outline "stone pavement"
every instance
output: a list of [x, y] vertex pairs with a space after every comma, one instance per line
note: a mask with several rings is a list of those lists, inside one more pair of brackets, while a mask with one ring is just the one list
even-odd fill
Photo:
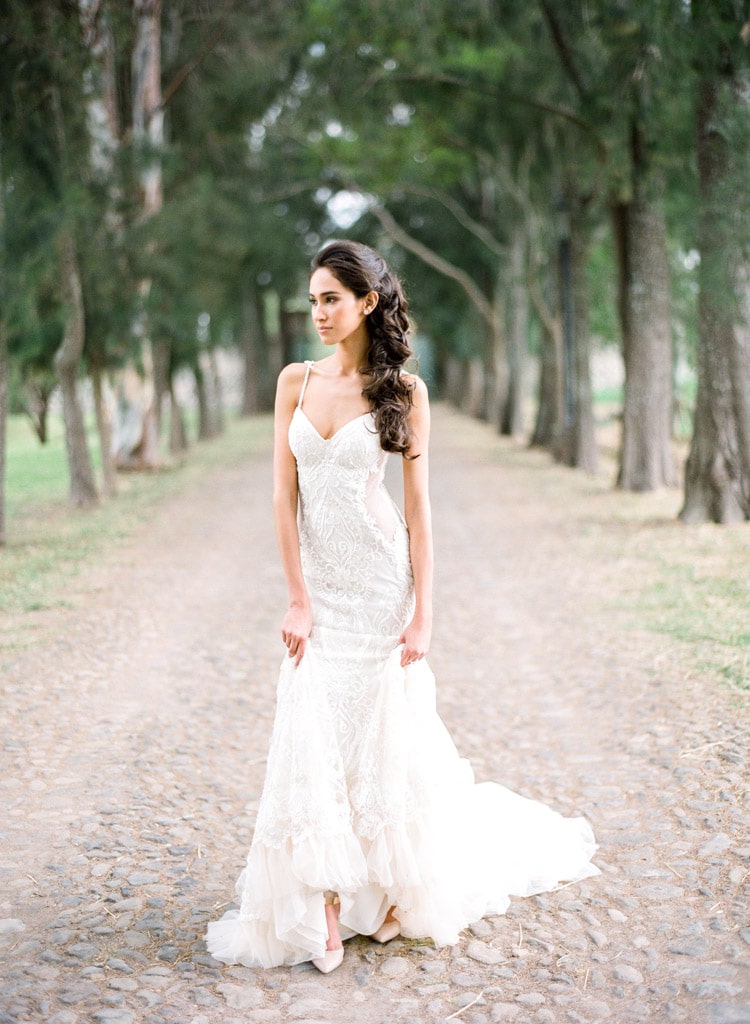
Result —
[[440, 408], [435, 415], [433, 494], [438, 560], [435, 633], [430, 661], [437, 677], [440, 710], [461, 752], [470, 758], [479, 779], [494, 779], [569, 814], [587, 815], [597, 834], [602, 875], [536, 898], [514, 901], [507, 915], [477, 922], [452, 949], [398, 940], [382, 948], [360, 937], [349, 942], [343, 967], [326, 978], [309, 966], [268, 971], [221, 967], [207, 955], [202, 938], [206, 922], [224, 911], [249, 846], [273, 712], [284, 590], [272, 536], [269, 450], [250, 453], [244, 465], [217, 470], [201, 487], [165, 501], [135, 539], [81, 579], [72, 609], [43, 613], [54, 638], [2, 658], [2, 730], [0, 764], [0, 1024], [265, 1024], [401, 1024], [437, 1022], [728, 1024], [750, 1023], [750, 782], [747, 771], [749, 714], [731, 693], [673, 673], [666, 640], [629, 631], [601, 595], [603, 580], [616, 589], [630, 570], [626, 561], [591, 566], [587, 535], [608, 525], [583, 523], [545, 491], [546, 469], [537, 475], [488, 429]]

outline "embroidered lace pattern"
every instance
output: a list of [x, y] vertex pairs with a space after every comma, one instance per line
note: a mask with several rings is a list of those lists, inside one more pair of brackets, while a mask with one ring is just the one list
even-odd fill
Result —
[[247, 865], [237, 882], [238, 907], [208, 926], [207, 944], [214, 957], [224, 962], [267, 967], [301, 962], [324, 954], [327, 933], [322, 894], [329, 889], [339, 893], [342, 937], [374, 932], [394, 905], [404, 936], [431, 936], [437, 944], [456, 943], [460, 930], [488, 913], [503, 913], [512, 894], [523, 895], [550, 890], [556, 883], [598, 873], [589, 861], [596, 848], [590, 828], [582, 818], [567, 819], [494, 783], [475, 784], [469, 763], [459, 755], [436, 710], [434, 678], [424, 660], [402, 669], [398, 641], [414, 607], [407, 526], [383, 484], [386, 461], [370, 413], [354, 418], [327, 440], [317, 431], [301, 406], [310, 367], [290, 425], [289, 442], [297, 463], [299, 490], [299, 531], [302, 565], [314, 616], [308, 647], [298, 668], [285, 656], [280, 672], [276, 712], [264, 787]]

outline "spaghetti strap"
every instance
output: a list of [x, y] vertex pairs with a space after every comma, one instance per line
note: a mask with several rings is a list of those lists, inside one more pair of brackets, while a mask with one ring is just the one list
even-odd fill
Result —
[[314, 361], [310, 360], [305, 360], [306, 370], [301, 390], [298, 399], [297, 408], [301, 408], [310, 373]]

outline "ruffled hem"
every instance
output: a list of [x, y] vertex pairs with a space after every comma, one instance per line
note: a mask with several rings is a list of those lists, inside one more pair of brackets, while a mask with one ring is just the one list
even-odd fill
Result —
[[[292, 828], [284, 843], [271, 843], [259, 828], [236, 888], [241, 905], [207, 927], [207, 949], [220, 962], [267, 967], [296, 964], [323, 955], [327, 937], [322, 891], [333, 889], [341, 896], [340, 925], [343, 938], [373, 934], [393, 905], [405, 937], [430, 938], [439, 946], [455, 943], [464, 927], [490, 913], [504, 914], [512, 896], [527, 896], [600, 873], [591, 861], [597, 847], [590, 826], [583, 818], [566, 819], [539, 802], [527, 799], [493, 782], [475, 784], [469, 763], [460, 757], [436, 711], [433, 675], [423, 661], [403, 671], [397, 651], [389, 658], [378, 681], [376, 718], [382, 731], [364, 739], [359, 751], [364, 764], [376, 764], [382, 774], [380, 792], [392, 813], [373, 834], [363, 834], [362, 821], [372, 821], [371, 809], [360, 806], [348, 772], [353, 813], [343, 829], [340, 808], [330, 821], [296, 836]], [[312, 763], [308, 772], [296, 777], [295, 801], [306, 797], [296, 789], [309, 787], [310, 806], [322, 807], [319, 774]], [[303, 705], [315, 700], [314, 658], [306, 656], [307, 670], [301, 681], [305, 694]], [[285, 725], [291, 736], [309, 734], [310, 720], [294, 723], [292, 715]], [[276, 767], [269, 756], [266, 788], [274, 785]], [[333, 728], [318, 720], [318, 727]]]

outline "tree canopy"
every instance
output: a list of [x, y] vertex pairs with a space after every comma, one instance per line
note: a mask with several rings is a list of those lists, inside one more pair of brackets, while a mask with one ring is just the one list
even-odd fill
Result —
[[625, 367], [619, 487], [638, 490], [674, 484], [679, 476], [674, 456], [675, 382], [691, 366], [699, 381], [684, 519], [750, 519], [750, 282], [746, 179], [750, 134], [750, 0], [599, 0], [562, 4], [552, 0], [419, 0], [411, 5], [328, 0], [205, 3], [200, 0], [1, 0], [0, 9], [0, 409], [26, 407], [42, 440], [50, 393], [58, 383], [64, 396], [73, 501], [84, 503], [97, 496], [80, 419], [80, 385], [90, 378], [103, 452], [111, 450], [106, 393], [126, 402], [128, 374], [142, 383], [140, 454], [146, 453], [149, 415], [158, 426], [169, 409], [174, 445], [184, 433], [174, 378], [192, 372], [206, 417], [215, 348], [234, 348], [244, 361], [244, 412], [269, 409], [277, 368], [300, 353], [300, 320], [308, 259], [329, 236], [347, 234], [380, 247], [407, 280], [418, 333], [429, 343], [435, 391], [509, 434], [528, 434], [527, 396], [535, 396], [533, 441], [572, 466], [596, 469], [590, 358], [598, 346], [619, 346]]

